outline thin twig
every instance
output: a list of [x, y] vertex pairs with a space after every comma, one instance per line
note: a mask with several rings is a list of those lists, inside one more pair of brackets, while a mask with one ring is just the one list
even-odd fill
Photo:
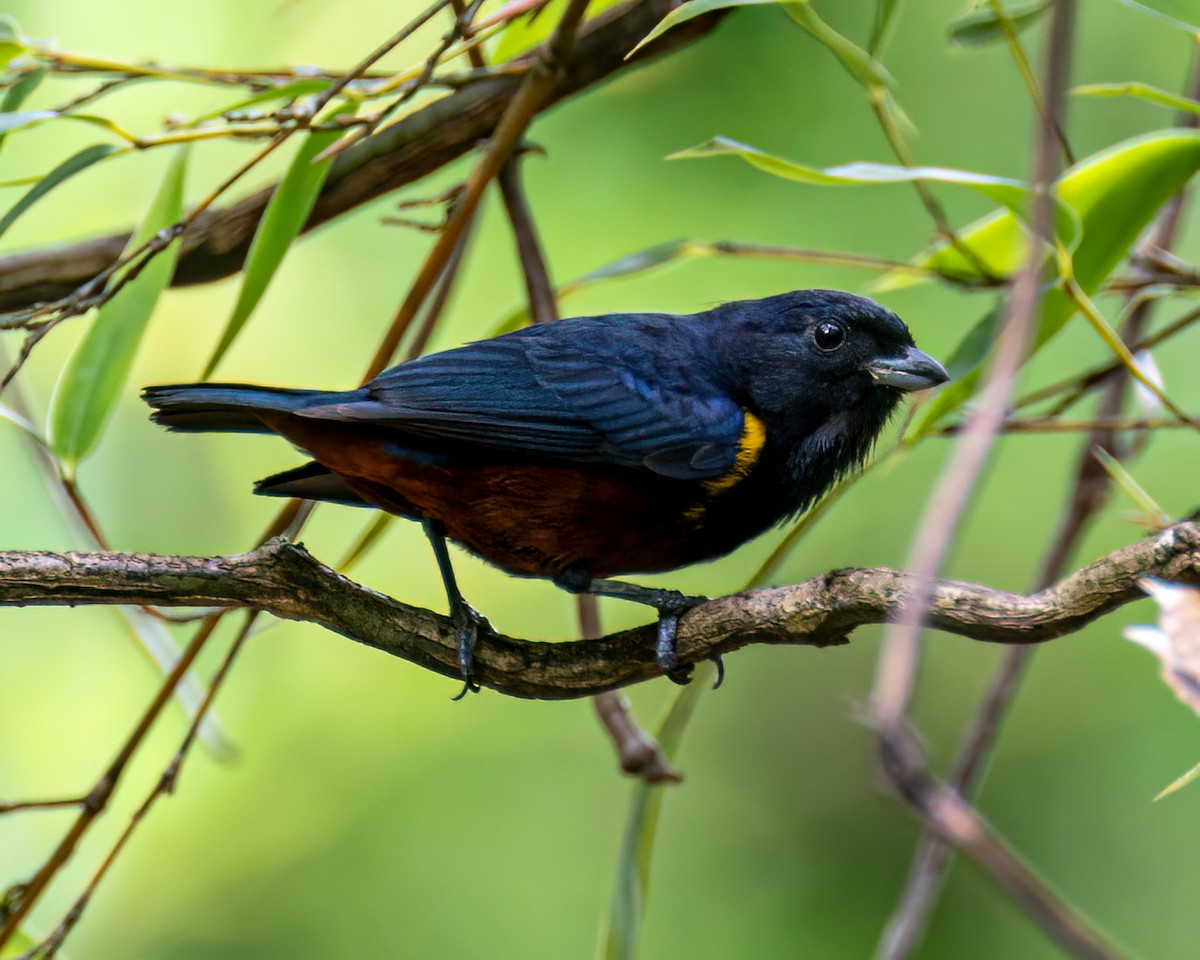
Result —
[[[1117, 360], [1087, 372], [1035, 390], [1017, 399], [1013, 404], [1015, 410], [1055, 397], [1061, 398], [1045, 412], [1047, 416], [1056, 417], [1072, 406], [1091, 390], [1106, 383], [1115, 375], [1128, 369], [1122, 361]], [[1133, 355], [1151, 349], [1200, 321], [1200, 309], [1196, 309], [1178, 318], [1161, 329], [1130, 344], [1129, 349]], [[1125, 325], [1125, 336], [1128, 341], [1129, 326]]]
[[1009, 12], [1001, 0], [987, 0], [996, 17], [1017, 70], [1026, 86], [1030, 99], [1043, 123], [1052, 124], [1063, 153], [1063, 160], [1066, 165], [1074, 165], [1075, 158], [1062, 126], [1055, 117], [1049, 115], [1035, 76], [1018, 34], [1017, 29]]
[[[1080, 451], [1073, 484], [1062, 519], [1035, 581], [1035, 588], [1044, 588], [1060, 577], [1087, 528], [1106, 502], [1112, 481], [1093, 451], [1100, 447], [1118, 458], [1122, 456], [1112, 425], [1097, 421]], [[968, 797], [979, 788], [1004, 723], [1035, 651], [1033, 647], [1012, 649], [1002, 659], [985, 692], [954, 763], [951, 782], [955, 790]], [[951, 856], [949, 845], [935, 833], [926, 829], [920, 839], [904, 889], [882, 939], [880, 956], [890, 960], [901, 960], [915, 948], [927, 924], [948, 872]], [[1177, 194], [1159, 216], [1139, 249], [1171, 247], [1177, 233], [1183, 197]], [[1128, 380], [1125, 365], [1117, 361], [1103, 375], [1111, 378], [1098, 410], [1099, 418], [1115, 418], [1122, 408]], [[1138, 340], [1148, 320], [1154, 302], [1140, 299], [1127, 317], [1122, 333], [1126, 343]], [[1191, 86], [1200, 94], [1200, 58], [1193, 65]], [[1175, 332], [1175, 324], [1159, 332], [1163, 339]], [[1148, 337], [1135, 351], [1150, 346]], [[1177, 330], [1191, 322], [1186, 316]]]
[[243, 647], [257, 616], [257, 611], [251, 611], [236, 636], [211, 681], [206, 695], [176, 752], [152, 789], [134, 813], [81, 893], [52, 933], [34, 952], [49, 960], [54, 957], [71, 931], [78, 922], [96, 890], [156, 801], [163, 796], [174, 792], [183, 763], [198, 737], [199, 730], [227, 676], [234, 660]]
[[[1035, 243], [1024, 268], [1015, 279], [1006, 323], [998, 339], [996, 354], [987, 376], [980, 405], [969, 419], [964, 434], [928, 503], [906, 566], [921, 582], [931, 582], [941, 566], [958, 523], [1003, 420], [1040, 300], [1041, 243]], [[924, 591], [919, 588], [902, 620], [888, 630], [880, 656], [872, 698], [872, 720], [883, 736], [905, 729], [919, 657], [919, 640], [924, 610]], [[1034, 206], [1030, 220], [1034, 237], [1049, 237], [1053, 207], [1050, 190], [1057, 169], [1052, 122], [1059, 114], [1067, 82], [1073, 0], [1056, 0], [1048, 64], [1048, 117], [1043, 120], [1034, 158]]]
[[[999, 433], [1050, 433], [1096, 431], [1112, 432], [1138, 430], [1155, 430], [1173, 428], [1193, 428], [1192, 424], [1176, 418], [1142, 418], [1110, 415], [1078, 420], [1064, 420], [1050, 417], [1008, 418], [1000, 422]], [[955, 423], [938, 429], [933, 435], [946, 436], [959, 435], [966, 431], [966, 423]]]
[[520, 152], [515, 152], [501, 169], [498, 179], [504, 203], [514, 234], [532, 320], [536, 323], [555, 321], [559, 316], [557, 300], [537, 232], [521, 181]]
[[930, 830], [968, 854], [1007, 890], [1017, 904], [1056, 942], [1068, 953], [1083, 960], [1122, 960], [1126, 955], [1096, 932], [1090, 921], [1060, 897], [1008, 846], [1004, 840], [958, 792], [929, 775], [922, 751], [912, 736], [885, 741], [882, 760], [891, 780]]
[[217, 620], [215, 616], [204, 622], [207, 628], [197, 632], [161, 685], [132, 732], [86, 798], [78, 817], [42, 866], [23, 888], [0, 931], [0, 949], [11, 941], [27, 914], [38, 901], [52, 880], [69, 860], [80, 840], [106, 807], [125, 769], [174, 692], [175, 688], [186, 673], [203, 647]]
[[429, 252], [369, 366], [364, 379], [371, 379], [387, 366], [425, 299], [441, 274], [468, 223], [473, 217], [487, 185], [493, 180], [556, 84], [573, 48], [575, 32], [587, 7], [587, 0], [570, 0], [549, 42], [542, 48], [537, 65], [525, 78], [494, 130], [485, 153], [470, 175], [454, 211]]
[[14, 801], [6, 801], [0, 800], [0, 816], [15, 812], [66, 808], [82, 806], [87, 798], [81, 797], [71, 797], [46, 800]]
[[[339, 157], [332, 167], [303, 230], [308, 231], [382, 195], [425, 176], [471, 150], [490, 133], [523, 82], [521, 77], [505, 75], [474, 83], [409, 115]], [[671, 8], [672, 0], [634, 0], [589, 20], [580, 31], [577, 54], [559, 82], [540, 106], [540, 110], [613, 74], [690, 43], [711, 31], [725, 13], [719, 10], [678, 26], [627, 60], [623, 57]], [[0, 258], [0, 311], [15, 312], [36, 303], [60, 300], [119, 258], [129, 239], [128, 231], [42, 250], [21, 252]], [[179, 285], [211, 282], [241, 269], [259, 219], [275, 189], [272, 185], [223, 209], [211, 209], [185, 232], [172, 284]], [[539, 55], [536, 51], [508, 66], [509, 71], [532, 64]]]

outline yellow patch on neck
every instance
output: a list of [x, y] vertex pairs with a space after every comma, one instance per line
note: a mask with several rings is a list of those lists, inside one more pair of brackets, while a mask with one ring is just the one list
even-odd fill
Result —
[[734, 463], [728, 472], [718, 477], [703, 481], [704, 491], [711, 496], [718, 495], [728, 490], [745, 478], [759, 458], [766, 439], [766, 430], [763, 421], [748, 410], [743, 409], [744, 421], [736, 452]]

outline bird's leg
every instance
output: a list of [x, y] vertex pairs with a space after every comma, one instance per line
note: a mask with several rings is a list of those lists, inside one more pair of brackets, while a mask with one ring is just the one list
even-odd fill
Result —
[[[573, 593], [588, 593], [598, 596], [618, 598], [651, 606], [657, 611], [659, 617], [657, 629], [656, 658], [659, 665], [668, 678], [676, 683], [685, 684], [691, 680], [692, 665], [680, 665], [677, 657], [676, 644], [678, 623], [681, 616], [689, 610], [707, 601], [706, 597], [689, 596], [674, 590], [647, 587], [615, 580], [591, 578], [576, 571], [569, 570], [554, 579], [557, 585]], [[723, 665], [717, 657], [718, 687], [723, 677]]]
[[480, 688], [473, 675], [473, 650], [481, 628], [487, 628], [487, 620], [467, 603], [459, 589], [449, 555], [443, 526], [437, 521], [426, 519], [421, 522], [434, 553], [447, 595], [450, 616], [457, 629], [458, 655], [460, 672], [464, 682], [463, 689], [452, 699], [459, 700], [469, 692], [478, 692]]

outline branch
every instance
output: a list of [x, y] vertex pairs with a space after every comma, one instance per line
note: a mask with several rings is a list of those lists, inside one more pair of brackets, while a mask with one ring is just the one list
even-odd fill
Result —
[[[304, 229], [308, 231], [378, 197], [432, 173], [486, 140], [523, 82], [520, 76], [505, 75], [479, 80], [406, 117], [343, 152], [336, 159]], [[676, 5], [674, 0], [637, 0], [600, 15], [581, 27], [570, 63], [559, 76], [539, 111], [633, 64], [687, 44], [710, 32], [723, 13], [700, 16], [671, 30], [626, 61], [623, 56]], [[130, 233], [125, 232], [59, 247], [20, 253], [0, 259], [0, 311], [10, 311], [64, 297], [115, 262], [126, 245]], [[182, 285], [209, 282], [240, 271], [258, 222], [275, 186], [271, 186], [226, 208], [204, 212], [184, 233], [173, 284]], [[536, 50], [520, 62], [531, 62], [541, 54]]]
[[[220, 558], [114, 553], [0, 552], [0, 606], [104, 604], [254, 608], [285, 619], [308, 621], [443, 675], [458, 678], [456, 630], [448, 618], [395, 600], [355, 583], [319, 563], [301, 547], [276, 539], [249, 553]], [[1027, 596], [962, 582], [935, 581], [928, 625], [975, 640], [1019, 645], [1039, 643], [1077, 631], [1094, 619], [1143, 595], [1136, 581], [1145, 576], [1200, 585], [1200, 523], [1188, 520], [1103, 557], [1050, 588]], [[756, 643], [822, 646], [844, 643], [855, 628], [889, 621], [898, 615], [915, 586], [914, 577], [886, 568], [837, 570], [797, 585], [753, 591], [714, 600], [692, 610], [680, 623], [679, 652], [682, 662], [698, 662]], [[484, 685], [512, 696], [547, 699], [577, 698], [658, 677], [654, 629], [648, 626], [595, 639], [566, 642], [535, 642], [489, 633], [476, 650], [477, 679]]]

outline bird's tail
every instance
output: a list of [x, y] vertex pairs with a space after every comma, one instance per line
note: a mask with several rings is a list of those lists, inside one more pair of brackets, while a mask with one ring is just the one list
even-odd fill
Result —
[[263, 420], [264, 415], [295, 412], [326, 392], [325, 391], [266, 387], [241, 384], [193, 383], [146, 387], [141, 396], [156, 411], [150, 416], [153, 421], [171, 430], [183, 432], [223, 432], [268, 433], [274, 432]]

